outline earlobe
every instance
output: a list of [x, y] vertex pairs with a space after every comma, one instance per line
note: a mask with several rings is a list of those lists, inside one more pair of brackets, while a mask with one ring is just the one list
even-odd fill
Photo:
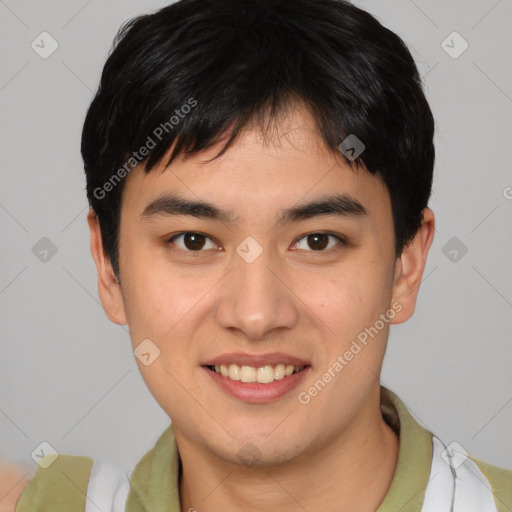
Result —
[[404, 249], [402, 253], [395, 263], [395, 268], [392, 303], [399, 303], [402, 307], [391, 322], [393, 324], [398, 324], [404, 322], [410, 318], [414, 312], [417, 298], [426, 262], [427, 256], [433, 240], [435, 228], [435, 220], [433, 212], [428, 208], [423, 209], [423, 220], [421, 226], [413, 239]]
[[98, 280], [98, 291], [101, 302], [107, 317], [114, 323], [121, 325], [127, 324], [121, 287], [117, 280], [110, 261], [104, 250], [100, 227], [98, 219], [93, 209], [90, 209], [87, 216], [87, 220], [90, 231], [90, 246], [92, 255], [96, 265]]

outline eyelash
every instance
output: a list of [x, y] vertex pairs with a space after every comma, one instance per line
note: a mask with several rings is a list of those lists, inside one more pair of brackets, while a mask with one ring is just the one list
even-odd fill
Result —
[[[317, 250], [319, 251], [309, 250], [305, 252], [320, 253], [326, 253], [328, 254], [340, 249], [339, 245], [342, 247], [349, 245], [344, 237], [330, 232], [314, 231], [301, 236], [293, 245], [295, 245], [309, 236], [314, 235], [326, 235], [336, 239], [339, 243], [338, 247], [327, 249]], [[189, 231], [180, 232], [165, 240], [164, 244], [167, 246], [172, 244], [176, 239], [188, 234], [199, 235], [213, 241], [209, 236], [201, 232]], [[187, 249], [173, 248], [173, 250], [181, 251], [193, 256], [198, 256], [206, 250], [191, 251]]]

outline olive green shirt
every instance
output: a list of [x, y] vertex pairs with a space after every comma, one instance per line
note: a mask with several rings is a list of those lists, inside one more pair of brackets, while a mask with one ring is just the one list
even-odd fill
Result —
[[[433, 452], [432, 443], [433, 434], [424, 428], [414, 419], [400, 399], [394, 393], [381, 386], [381, 410], [384, 418], [397, 434], [400, 440], [398, 462], [391, 485], [383, 501], [376, 512], [420, 512], [429, 480]], [[180, 512], [179, 485], [180, 461], [172, 425], [163, 432], [154, 446], [137, 464], [130, 476], [130, 490], [126, 501], [125, 512]], [[93, 461], [90, 457], [60, 455], [47, 469], [39, 467], [18, 501], [16, 512], [84, 512], [87, 498], [87, 489]], [[491, 484], [496, 506], [499, 512], [512, 512], [512, 471], [490, 465], [470, 457]]]

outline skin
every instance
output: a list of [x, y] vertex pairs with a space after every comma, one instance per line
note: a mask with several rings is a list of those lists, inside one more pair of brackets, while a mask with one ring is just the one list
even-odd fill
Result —
[[[120, 232], [120, 284], [116, 280], [110, 263], [103, 249], [99, 225], [93, 211], [88, 214], [92, 254], [97, 267], [99, 295], [108, 318], [115, 323], [129, 325], [133, 350], [147, 337], [160, 349], [160, 355], [148, 367], [136, 361], [149, 390], [172, 420], [183, 465], [180, 492], [182, 511], [193, 507], [201, 512], [243, 510], [376, 511], [391, 484], [398, 456], [398, 439], [379, 414], [379, 378], [389, 332], [389, 323], [305, 406], [297, 401], [297, 393], [309, 389], [349, 347], [358, 334], [374, 324], [395, 302], [402, 306], [390, 323], [404, 323], [413, 313], [426, 259], [434, 235], [434, 215], [429, 208], [424, 209], [422, 226], [398, 259], [394, 254], [394, 232], [389, 194], [381, 178], [349, 165], [324, 147], [308, 111], [298, 104], [285, 115], [266, 140], [256, 126], [248, 127], [227, 154], [212, 162], [205, 162], [218, 152], [220, 145], [190, 157], [180, 156], [167, 170], [161, 165], [146, 175], [136, 167], [126, 179], [122, 200]], [[249, 404], [224, 394], [201, 367], [205, 361], [225, 353], [239, 351], [256, 354], [280, 351], [308, 360], [312, 366], [304, 384], [272, 403]], [[275, 219], [281, 210], [334, 192], [349, 194], [363, 204], [370, 214], [366, 217], [321, 216], [275, 227]], [[194, 200], [204, 200], [234, 212], [239, 219], [233, 224], [188, 216], [157, 216], [144, 220], [140, 216], [146, 205], [166, 191]], [[249, 235], [264, 249], [261, 255], [250, 265], [236, 253], [237, 246]], [[184, 231], [207, 234], [200, 254], [186, 247], [182, 237], [167, 245], [165, 240]], [[330, 237], [328, 248], [317, 251], [305, 235], [327, 231], [347, 238], [347, 246]], [[254, 463], [244, 463], [237, 454], [250, 442], [259, 455]]]
[[1, 462], [0, 465], [0, 512], [14, 512], [15, 510], [16, 504], [23, 491], [33, 476], [33, 473], [26, 468], [18, 464]]
[[[97, 267], [99, 294], [106, 313], [112, 322], [129, 325], [133, 348], [148, 337], [160, 348], [160, 356], [149, 366], [137, 364], [153, 396], [172, 419], [183, 466], [180, 493], [182, 510], [242, 510], [376, 511], [389, 488], [397, 463], [398, 439], [382, 419], [379, 409], [379, 377], [387, 342], [389, 324], [403, 323], [413, 314], [423, 271], [434, 233], [434, 214], [426, 207], [422, 227], [397, 260], [394, 256], [394, 235], [389, 194], [380, 178], [348, 165], [327, 150], [315, 132], [313, 120], [306, 109], [297, 105], [280, 123], [269, 143], [256, 128], [246, 130], [235, 146], [216, 162], [204, 163], [218, 151], [218, 146], [187, 159], [180, 157], [168, 170], [160, 166], [147, 176], [137, 167], [128, 177], [123, 194], [120, 233], [120, 284], [103, 249], [98, 221], [92, 210], [88, 213], [92, 254]], [[326, 372], [359, 334], [378, 320], [395, 303], [402, 309], [306, 406], [298, 402], [296, 390], [272, 403], [253, 405], [228, 397], [215, 387], [200, 366], [204, 361], [225, 352], [242, 351], [254, 354], [280, 351], [309, 360], [313, 368], [298, 391], [305, 391]], [[276, 228], [275, 217], [282, 209], [335, 191], [346, 193], [359, 200], [370, 213], [366, 219], [321, 216]], [[193, 200], [204, 199], [239, 216], [237, 225], [188, 217], [159, 217], [141, 221], [140, 214], [147, 204], [167, 190]], [[0, 465], [0, 512], [14, 512], [17, 500], [32, 476], [15, 464]], [[210, 236], [200, 256], [193, 258], [181, 240], [166, 246], [163, 240], [182, 231], [197, 231]], [[330, 237], [331, 253], [313, 250], [304, 235], [327, 231], [346, 236], [348, 246]], [[262, 255], [249, 265], [234, 250], [248, 236], [255, 238], [263, 249]], [[259, 455], [253, 464], [243, 463], [237, 453], [250, 442]]]

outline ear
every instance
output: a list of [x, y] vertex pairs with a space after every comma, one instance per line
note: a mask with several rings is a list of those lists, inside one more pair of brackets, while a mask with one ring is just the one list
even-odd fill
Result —
[[93, 209], [89, 209], [87, 220], [90, 231], [91, 243], [90, 241], [91, 252], [96, 265], [98, 278], [98, 293], [105, 312], [107, 316], [112, 322], [120, 325], [127, 324], [121, 285], [118, 283], [110, 261], [104, 250], [100, 228], [99, 221]]
[[423, 218], [421, 226], [413, 239], [404, 249], [400, 257], [396, 259], [395, 267], [392, 304], [396, 302], [401, 305], [401, 310], [397, 309], [397, 313], [391, 322], [393, 324], [398, 324], [404, 322], [410, 318], [414, 312], [419, 289], [426, 262], [427, 256], [433, 240], [435, 228], [435, 220], [433, 212], [428, 208], [423, 209]]

